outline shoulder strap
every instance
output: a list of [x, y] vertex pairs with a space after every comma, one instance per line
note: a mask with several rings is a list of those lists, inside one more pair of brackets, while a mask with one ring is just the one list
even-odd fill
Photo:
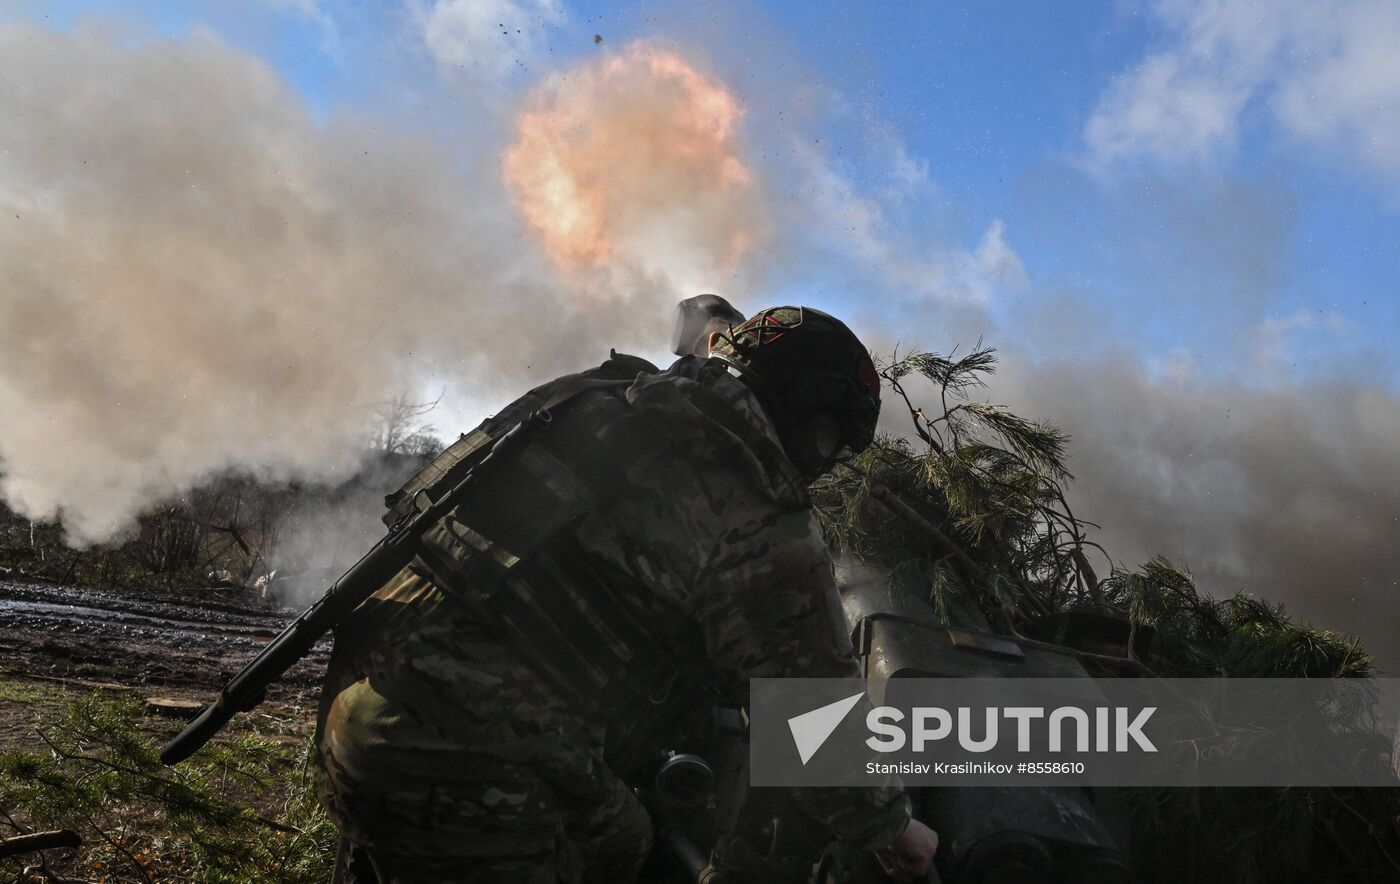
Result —
[[587, 390], [631, 384], [639, 374], [657, 372], [658, 368], [646, 360], [612, 350], [608, 360], [597, 367], [556, 379], [531, 390], [471, 431], [466, 433], [425, 466], [398, 490], [386, 496], [383, 520], [388, 527], [395, 526], [414, 505], [419, 492], [427, 492], [429, 498], [435, 500], [446, 489], [453, 488], [489, 451], [492, 445], [532, 413], [555, 408]]

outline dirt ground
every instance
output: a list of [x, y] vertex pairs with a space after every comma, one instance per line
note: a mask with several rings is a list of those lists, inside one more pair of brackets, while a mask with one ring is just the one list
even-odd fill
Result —
[[[107, 592], [43, 584], [0, 581], [0, 749], [31, 742], [34, 722], [58, 709], [72, 693], [98, 690], [205, 703], [212, 699], [220, 687], [290, 622], [295, 612], [275, 610], [250, 593], [231, 589], [166, 593]], [[271, 688], [267, 702], [244, 717], [243, 726], [291, 736], [308, 732], [313, 716], [317, 687], [330, 651], [327, 638]], [[168, 727], [172, 732], [179, 727], [180, 712], [168, 713]]]
[[[110, 592], [44, 584], [0, 581], [0, 752], [11, 749], [42, 750], [56, 723], [74, 708], [74, 700], [95, 691], [111, 697], [127, 695], [146, 701], [146, 712], [135, 725], [158, 746], [174, 735], [232, 676], [291, 621], [296, 612], [276, 610], [250, 592], [229, 589], [179, 592]], [[120, 801], [105, 808], [89, 829], [66, 819], [62, 826], [79, 830], [84, 845], [76, 850], [55, 849], [6, 861], [7, 880], [99, 882], [195, 880], [183, 831], [167, 824], [159, 806]], [[286, 764], [295, 765], [312, 730], [319, 681], [330, 652], [328, 638], [272, 688], [264, 704], [236, 718], [216, 741], [253, 733], [284, 745]], [[286, 781], [260, 790], [220, 782], [219, 796], [251, 811], [264, 821], [282, 819], [294, 790], [289, 767]], [[305, 847], [316, 839], [299, 835], [286, 843], [303, 845], [288, 856], [329, 860], [323, 849]], [[34, 824], [23, 804], [3, 810], [11, 822]], [[113, 837], [131, 849], [116, 853], [107, 847]]]

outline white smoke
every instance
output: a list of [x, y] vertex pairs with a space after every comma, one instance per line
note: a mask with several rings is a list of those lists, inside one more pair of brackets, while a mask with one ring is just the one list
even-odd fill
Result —
[[5, 141], [0, 160], [0, 294], [0, 455], [5, 499], [32, 518], [60, 516], [74, 540], [97, 541], [122, 528], [143, 505], [230, 466], [255, 469], [273, 476], [324, 476], [351, 469], [367, 409], [407, 381], [406, 358], [419, 342], [417, 316], [450, 306], [454, 284], [433, 246], [458, 239], [451, 194], [462, 189], [426, 149], [351, 124], [320, 131], [267, 67], [206, 37], [127, 50], [93, 29], [72, 36], [11, 29], [0, 36], [0, 119]]
[[1094, 534], [1118, 563], [1131, 568], [1158, 554], [1190, 567], [1204, 592], [1222, 598], [1241, 590], [1286, 607], [1303, 620], [1360, 637], [1384, 669], [1393, 673], [1400, 662], [1400, 644], [1392, 626], [1400, 616], [1400, 551], [1391, 539], [1400, 519], [1400, 398], [1385, 387], [1339, 380], [1270, 388], [1206, 379], [1186, 370], [1173, 377], [1153, 378], [1131, 355], [1045, 365], [1007, 358], [990, 393], [1025, 415], [1058, 423], [1072, 434], [1070, 467], [1078, 477], [1069, 494], [1076, 514], [1104, 526]]
[[[31, 519], [60, 518], [74, 542], [98, 542], [120, 533], [144, 507], [230, 469], [273, 480], [339, 481], [356, 469], [375, 406], [429, 377], [462, 395], [500, 401], [552, 375], [601, 361], [610, 346], [629, 349], [665, 340], [677, 292], [661, 267], [645, 276], [607, 274], [639, 288], [603, 302], [557, 280], [505, 193], [498, 154], [464, 160], [425, 140], [380, 132], [369, 120], [312, 121], [304, 104], [265, 64], [208, 36], [130, 46], [96, 27], [65, 34], [31, 28], [0, 29], [0, 471], [0, 496]], [[618, 143], [606, 126], [626, 124], [635, 133], [657, 131], [673, 122], [676, 109], [658, 102], [615, 119], [603, 112], [612, 96], [597, 90], [573, 95], [597, 108], [596, 143]], [[599, 194], [613, 209], [644, 228], [647, 217], [668, 218], [681, 206], [636, 183], [629, 191]], [[714, 177], [714, 200], [702, 183], [675, 197], [710, 201], [718, 212], [731, 212]]]

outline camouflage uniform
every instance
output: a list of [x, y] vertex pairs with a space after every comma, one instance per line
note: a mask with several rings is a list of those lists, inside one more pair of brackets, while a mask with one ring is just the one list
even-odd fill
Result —
[[[634, 795], [604, 761], [604, 749], [633, 723], [601, 714], [539, 671], [517, 640], [503, 635], [495, 613], [415, 564], [398, 575], [339, 628], [318, 722], [322, 801], [352, 841], [365, 847], [384, 881], [631, 881], [650, 846], [651, 824]], [[603, 575], [611, 593], [662, 642], [682, 669], [742, 698], [750, 677], [857, 676], [828, 558], [806, 491], [753, 395], [717, 361], [685, 358], [666, 372], [639, 375], [633, 383], [579, 394], [588, 427], [640, 415], [649, 429], [644, 454], [619, 467], [620, 489], [568, 529], [575, 554], [560, 567]], [[836, 834], [857, 845], [880, 846], [896, 837], [908, 821], [909, 806], [896, 780], [885, 789], [799, 790], [798, 799]], [[431, 532], [424, 543], [443, 556], [455, 555], [449, 531]], [[658, 707], [642, 706], [636, 718], [656, 715]]]

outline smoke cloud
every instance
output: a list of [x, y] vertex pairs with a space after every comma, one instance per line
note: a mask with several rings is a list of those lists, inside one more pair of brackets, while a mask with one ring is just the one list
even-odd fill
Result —
[[427, 6], [416, 0], [409, 0], [409, 10], [415, 19], [427, 52], [444, 78], [488, 88], [502, 84], [519, 74], [540, 56], [548, 31], [566, 21], [566, 13], [558, 0], [439, 0]]
[[270, 584], [273, 594], [285, 604], [303, 608], [316, 599], [385, 534], [384, 497], [387, 490], [399, 488], [422, 467], [418, 458], [375, 451], [364, 455], [353, 478], [341, 484], [317, 489], [300, 497], [294, 510], [282, 521], [268, 558], [268, 565], [276, 572]]
[[1077, 515], [1103, 525], [1097, 537], [1117, 561], [1131, 568], [1159, 553], [1191, 568], [1202, 589], [1218, 598], [1242, 589], [1285, 607], [1307, 621], [1359, 636], [1389, 672], [1397, 671], [1400, 647], [1393, 625], [1400, 621], [1400, 548], [1392, 541], [1400, 521], [1400, 399], [1387, 389], [1343, 382], [1319, 382], [1281, 388], [1261, 388], [1185, 375], [1172, 378], [1152, 378], [1135, 358], [1124, 355], [1096, 361], [1035, 365], [1008, 359], [993, 386], [993, 395], [1025, 414], [1060, 424], [1072, 434], [1071, 466], [1077, 477], [1070, 496]]
[[[529, 212], [539, 207], [537, 162], [602, 178], [580, 193], [579, 212], [605, 207], [610, 250], [591, 269], [637, 287], [606, 303], [558, 283], [510, 209], [497, 158], [480, 180], [465, 179], [441, 148], [352, 119], [315, 124], [302, 103], [263, 63], [208, 36], [130, 46], [93, 27], [69, 35], [16, 27], [0, 35], [0, 299], [0, 495], [31, 519], [60, 518], [73, 541], [97, 543], [120, 533], [143, 508], [225, 470], [248, 471], [267, 479], [340, 481], [357, 468], [375, 405], [430, 378], [463, 394], [504, 401], [529, 382], [599, 361], [609, 348], [664, 342], [676, 298], [664, 258], [622, 275], [646, 231], [659, 231], [694, 274], [729, 272], [743, 250], [723, 224], [751, 201], [732, 139], [738, 112], [729, 95], [674, 56], [636, 48], [545, 84], [518, 125], [522, 138], [509, 155], [513, 192]], [[538, 217], [528, 216], [552, 256], [560, 250]], [[558, 128], [567, 103], [581, 140]], [[622, 129], [646, 147], [608, 158], [625, 144]]]
[[321, 132], [265, 66], [208, 38], [126, 50], [95, 30], [71, 36], [35, 31], [7, 31], [0, 38], [0, 110], [6, 150], [0, 156], [0, 254], [0, 449], [5, 499], [31, 518], [58, 517], [77, 542], [107, 539], [153, 499], [182, 491], [223, 467], [257, 469], [273, 477], [328, 476], [353, 468], [369, 407], [409, 380], [404, 358], [419, 342], [407, 313], [443, 309], [453, 288], [429, 243], [454, 240], [454, 207], [443, 197], [461, 189], [425, 149], [351, 125]]

